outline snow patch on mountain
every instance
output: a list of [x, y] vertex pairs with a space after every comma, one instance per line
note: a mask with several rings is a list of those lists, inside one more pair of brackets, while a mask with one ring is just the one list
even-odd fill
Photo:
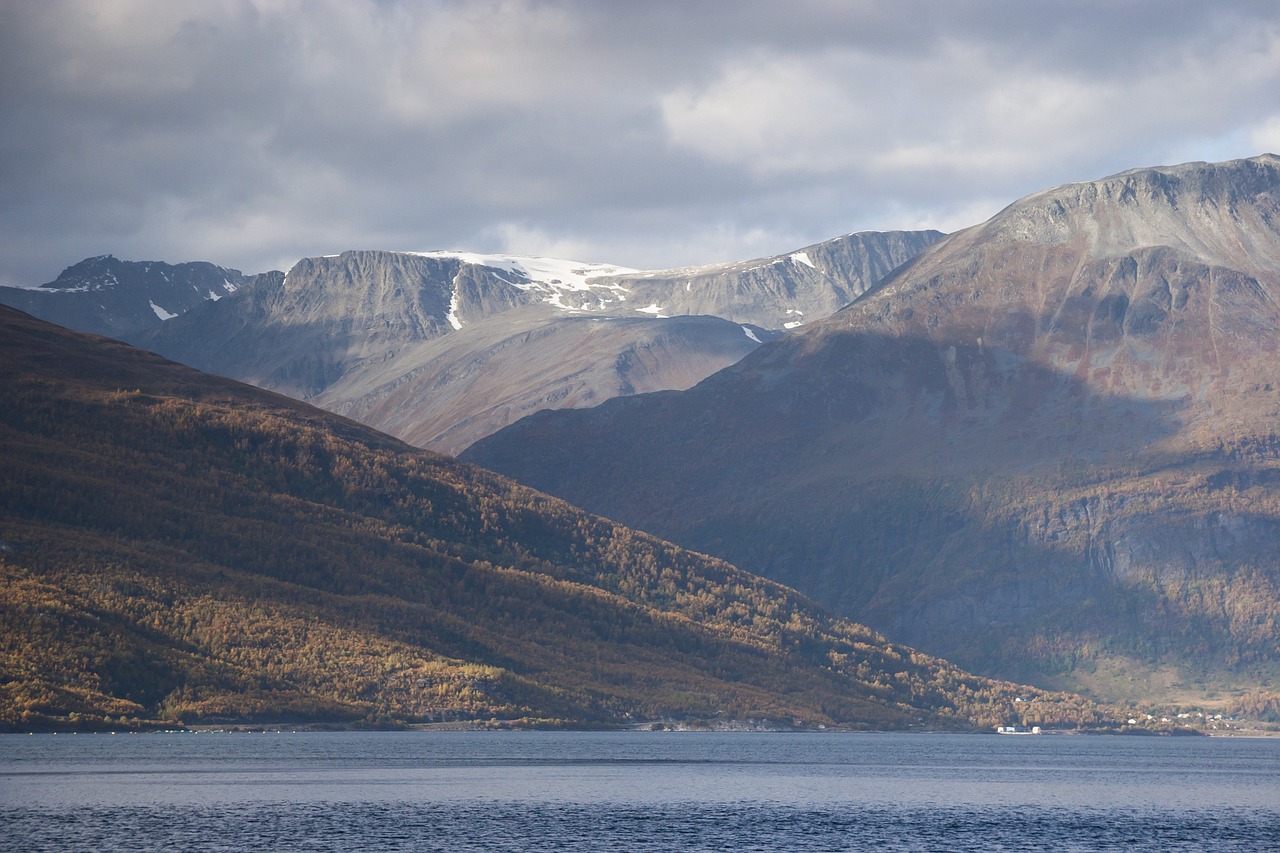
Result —
[[150, 307], [156, 315], [161, 321], [166, 321], [179, 316], [178, 314], [169, 312], [157, 304], [153, 301], [149, 301]]
[[636, 274], [639, 270], [608, 264], [596, 264], [569, 260], [511, 255], [494, 255], [463, 252], [438, 251], [408, 253], [424, 257], [456, 260], [502, 272], [512, 276], [507, 282], [520, 290], [544, 292], [546, 302], [564, 311], [595, 310], [609, 300], [575, 298], [567, 305], [564, 299], [571, 293], [586, 294], [601, 291], [610, 291], [615, 300], [623, 300], [629, 290], [621, 285], [608, 281], [609, 277]]
[[459, 295], [456, 283], [451, 295], [449, 311], [446, 315], [446, 319], [454, 330], [460, 330], [462, 327], [462, 323], [458, 317], [457, 313], [459, 306]]

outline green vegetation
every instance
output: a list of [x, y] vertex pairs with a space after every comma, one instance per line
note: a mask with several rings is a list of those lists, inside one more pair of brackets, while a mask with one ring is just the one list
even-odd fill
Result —
[[528, 724], [617, 724], [663, 719], [767, 719], [783, 725], [873, 727], [1105, 726], [1117, 716], [1081, 699], [980, 678], [827, 615], [787, 588], [594, 516], [479, 469], [422, 451], [297, 402], [183, 368], [114, 342], [74, 334], [0, 308], [0, 728], [109, 727], [228, 721], [320, 721], [375, 725], [462, 720], [518, 720]]

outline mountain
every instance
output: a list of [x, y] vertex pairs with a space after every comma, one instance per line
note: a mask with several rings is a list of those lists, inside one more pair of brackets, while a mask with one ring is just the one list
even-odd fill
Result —
[[653, 390], [685, 389], [783, 331], [835, 310], [938, 237], [937, 231], [852, 234], [776, 258], [679, 270], [642, 272], [619, 267], [553, 259], [446, 252], [419, 253], [359, 252], [302, 260], [283, 281], [204, 308], [154, 331], [139, 343], [180, 362], [278, 391], [350, 416], [418, 445], [450, 454], [535, 410], [591, 405], [613, 397]]
[[613, 266], [559, 260], [450, 252], [417, 253], [357, 252], [300, 261], [285, 277], [275, 272], [252, 279], [205, 264], [133, 264], [102, 257], [82, 262], [42, 289], [0, 289], [0, 301], [69, 327], [116, 336], [197, 368], [236, 378], [349, 415], [421, 446], [455, 454], [477, 439], [539, 408], [591, 405], [612, 397], [662, 389], [682, 389], [740, 358], [760, 343], [840, 307], [941, 235], [934, 231], [849, 234], [775, 258], [678, 270], [642, 272]]
[[142, 338], [139, 344], [183, 363], [293, 396], [353, 417], [425, 447], [450, 453], [544, 405], [592, 404], [624, 392], [687, 387], [752, 350], [768, 333], [715, 318], [660, 319], [627, 308], [606, 313], [601, 304], [626, 300], [625, 290], [593, 281], [619, 269], [557, 260], [437, 253], [348, 252], [335, 257], [304, 259], [281, 282], [239, 293], [236, 299], [202, 307]]
[[1280, 157], [1266, 155], [1233, 162], [1144, 169], [1037, 193], [930, 247], [836, 315], [767, 345], [688, 391], [610, 401], [592, 410], [536, 414], [475, 445], [463, 457], [587, 508], [796, 587], [822, 604], [904, 641], [986, 673], [1091, 691], [1095, 696], [1181, 698], [1280, 682], [1280, 318]]
[[371, 725], [454, 720], [617, 726], [666, 719], [864, 728], [965, 727], [1015, 723], [1106, 725], [1103, 709], [1076, 698], [979, 678], [827, 614], [787, 588], [584, 512], [483, 470], [408, 445], [364, 426], [285, 397], [190, 369], [120, 343], [68, 331], [4, 307], [0, 317], [0, 729], [101, 728], [244, 720], [356, 721]]
[[256, 282], [278, 281], [283, 275], [277, 271], [249, 277], [237, 270], [220, 267], [206, 262], [192, 262], [173, 265], [161, 262], [130, 262], [107, 255], [87, 259], [64, 270], [55, 281], [33, 288], [0, 287], [0, 302], [69, 328], [101, 334], [125, 340], [131, 340], [206, 301], [217, 301]]

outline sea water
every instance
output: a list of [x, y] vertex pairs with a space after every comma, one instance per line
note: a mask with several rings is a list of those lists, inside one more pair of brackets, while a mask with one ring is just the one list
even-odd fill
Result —
[[0, 735], [0, 849], [19, 851], [790, 851], [1280, 850], [1280, 739], [882, 734], [435, 732], [363, 733], [267, 733]]

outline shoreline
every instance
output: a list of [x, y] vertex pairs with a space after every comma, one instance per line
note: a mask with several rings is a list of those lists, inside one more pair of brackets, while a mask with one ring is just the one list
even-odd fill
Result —
[[335, 722], [231, 722], [107, 728], [100, 727], [84, 728], [43, 727], [0, 731], [0, 736], [66, 735], [73, 736], [161, 734], [251, 734], [436, 732], [517, 732], [701, 734], [839, 734], [982, 735], [1022, 737], [1115, 737], [1168, 738], [1205, 737], [1221, 739], [1280, 739], [1280, 728], [1270, 729], [1253, 726], [1222, 731], [1187, 728], [1172, 730], [1152, 730], [1127, 727], [1112, 729], [1043, 729], [1038, 732], [1023, 731], [1013, 732], [990, 729], [863, 729], [851, 727], [785, 727], [746, 722], [740, 724], [726, 723], [711, 726], [661, 721], [616, 726], [608, 725], [531, 725], [480, 720], [433, 723], [410, 723], [399, 726], [372, 727]]

